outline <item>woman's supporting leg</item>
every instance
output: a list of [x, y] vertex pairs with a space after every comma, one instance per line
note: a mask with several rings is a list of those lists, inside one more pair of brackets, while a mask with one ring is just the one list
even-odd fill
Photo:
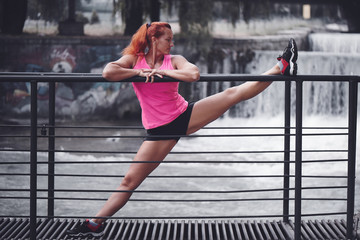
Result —
[[[240, 102], [251, 98], [257, 95], [266, 89], [272, 82], [246, 82], [246, 83], [227, 89], [222, 92], [216, 94], [205, 98], [195, 103], [190, 120], [187, 132], [188, 135], [197, 131], [209, 123], [217, 119], [223, 114], [231, 107], [236, 104]], [[280, 67], [276, 65], [261, 75], [277, 75], [281, 74]]]
[[[131, 191], [129, 192], [114, 192], [107, 201], [100, 211], [96, 215], [97, 218], [92, 220], [97, 223], [101, 223], [114, 214], [125, 205], [131, 196], [132, 195], [132, 191], [136, 189], [143, 181], [160, 163], [167, 155], [176, 144], [176, 140], [162, 140], [160, 141], [144, 141], [137, 153], [134, 160], [117, 190], [124, 191]], [[144, 162], [149, 160], [149, 163]]]

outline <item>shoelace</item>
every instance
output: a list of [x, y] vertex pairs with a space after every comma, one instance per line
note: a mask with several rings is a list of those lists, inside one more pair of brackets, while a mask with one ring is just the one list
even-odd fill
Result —
[[[282, 60], [280, 59], [283, 58], [283, 54], [281, 56], [280, 54], [277, 58], [278, 61]], [[283, 53], [286, 52], [289, 48], [290, 47], [285, 47], [283, 51]]]

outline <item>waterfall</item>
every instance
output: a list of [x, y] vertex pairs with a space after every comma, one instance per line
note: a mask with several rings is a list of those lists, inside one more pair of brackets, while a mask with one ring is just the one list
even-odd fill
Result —
[[355, 53], [360, 54], [360, 34], [355, 34], [335, 33], [315, 33], [309, 35], [309, 43], [311, 51], [322, 52], [345, 53]]
[[[343, 115], [347, 113], [348, 95], [348, 83], [334, 82], [304, 82], [304, 99], [304, 113], [309, 115], [320, 114]], [[299, 75], [360, 75], [360, 71], [359, 67], [360, 61], [360, 54], [346, 54], [322, 52], [310, 52], [300, 51], [298, 61]], [[265, 107], [258, 109], [257, 114], [265, 114], [268, 110], [268, 114], [274, 115], [283, 111], [284, 85], [280, 82], [275, 82], [265, 91], [259, 95], [260, 104], [264, 104], [271, 105], [270, 109]], [[257, 74], [263, 72], [273, 64], [273, 61], [268, 61], [278, 52], [269, 51], [256, 52], [255, 60], [246, 67], [250, 74]], [[292, 84], [292, 106], [295, 106], [295, 84]], [[275, 99], [276, 104], [273, 103]]]

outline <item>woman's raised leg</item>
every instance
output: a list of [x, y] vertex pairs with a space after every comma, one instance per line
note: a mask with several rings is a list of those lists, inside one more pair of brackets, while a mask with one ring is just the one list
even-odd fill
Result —
[[[205, 98], [195, 103], [190, 120], [187, 132], [188, 135], [195, 132], [211, 122], [217, 119], [223, 114], [231, 107], [236, 104], [240, 102], [251, 98], [257, 95], [266, 89], [272, 82], [246, 82], [246, 83], [224, 90], [224, 91]], [[281, 74], [280, 67], [276, 65], [261, 75], [276, 75]]]
[[[92, 220], [97, 223], [101, 223], [114, 214], [125, 205], [131, 196], [132, 195], [132, 191], [136, 189], [143, 181], [160, 163], [167, 155], [176, 144], [176, 140], [163, 140], [159, 141], [144, 141], [137, 153], [134, 160], [117, 190], [124, 191], [130, 191], [128, 192], [114, 192], [109, 198], [105, 204], [102, 208], [96, 215], [97, 218]], [[147, 160], [150, 163], [146, 163]]]

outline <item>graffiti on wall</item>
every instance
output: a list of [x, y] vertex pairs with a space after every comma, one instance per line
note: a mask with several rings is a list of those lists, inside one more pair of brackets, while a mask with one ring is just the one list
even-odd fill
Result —
[[[21, 51], [21, 56], [12, 55], [7, 57], [14, 58], [10, 62], [14, 63], [14, 59], [17, 59], [18, 72], [43, 72], [66, 73], [101, 73], [105, 65], [109, 62], [118, 59], [121, 51], [120, 47], [108, 46], [95, 46], [93, 47], [81, 45], [74, 46], [55, 45], [47, 47], [35, 46], [28, 48], [28, 51]], [[99, 111], [113, 113], [112, 109], [115, 102], [120, 102], [116, 99], [126, 96], [133, 99], [134, 94], [120, 94], [121, 91], [128, 91], [130, 85], [123, 83], [103, 82], [105, 83], [56, 83], [56, 115], [64, 117], [76, 118], [94, 115]], [[6, 112], [8, 116], [18, 116], [27, 115], [30, 110], [30, 87], [29, 83], [17, 83], [2, 83], [0, 86], [1, 99], [0, 106], [0, 112]], [[47, 116], [47, 103], [49, 91], [47, 83], [38, 83], [38, 95], [39, 115]], [[117, 116], [125, 114], [118, 110]], [[12, 51], [16, 54], [20, 51]]]
[[71, 49], [66, 48], [64, 49], [58, 48], [54, 48], [50, 54], [50, 66], [53, 72], [64, 73], [71, 73], [76, 65], [76, 58], [72, 52]]

